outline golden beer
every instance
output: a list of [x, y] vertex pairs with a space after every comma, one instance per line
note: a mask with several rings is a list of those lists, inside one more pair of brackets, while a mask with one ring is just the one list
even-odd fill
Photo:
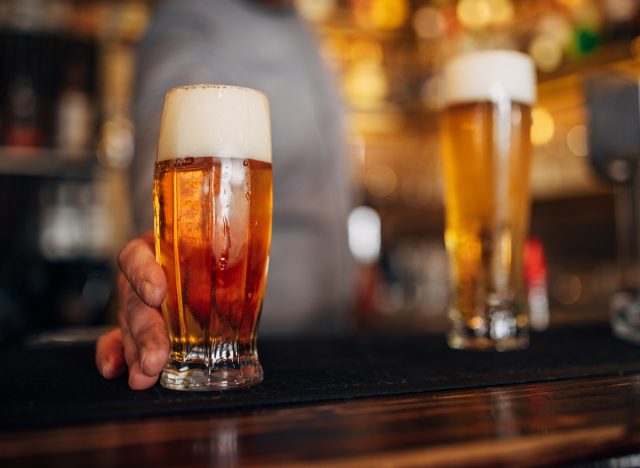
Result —
[[445, 242], [450, 262], [450, 298], [449, 315], [452, 325], [448, 340], [450, 346], [456, 348], [504, 350], [528, 346], [528, 312], [523, 277], [524, 246], [528, 231], [529, 209], [529, 186], [531, 106], [534, 95], [533, 67], [527, 57], [519, 53], [490, 51], [463, 56], [448, 66], [444, 78], [448, 80], [447, 105], [442, 117], [442, 133], [446, 212]]
[[[266, 99], [256, 91], [231, 87], [199, 86], [173, 89], [166, 95], [161, 129], [160, 146], [154, 174], [154, 198], [156, 258], [165, 271], [169, 291], [161, 307], [171, 343], [170, 360], [161, 377], [161, 383], [168, 388], [199, 390], [231, 388], [259, 383], [263, 376], [256, 349], [256, 329], [265, 292], [271, 232], [272, 198], [272, 175]], [[259, 140], [262, 147], [246, 143], [247, 137]], [[212, 131], [212, 127], [226, 127], [224, 133]], [[206, 107], [208, 115], [202, 115], [202, 106]]]

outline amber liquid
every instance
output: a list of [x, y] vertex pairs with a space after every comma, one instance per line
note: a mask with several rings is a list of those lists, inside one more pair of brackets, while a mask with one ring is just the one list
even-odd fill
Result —
[[156, 164], [154, 178], [155, 237], [157, 259], [165, 271], [168, 281], [168, 293], [162, 305], [165, 322], [168, 326], [171, 345], [171, 359], [181, 362], [203, 362], [208, 366], [213, 361], [236, 360], [255, 352], [255, 333], [265, 291], [271, 231], [272, 197], [272, 175], [271, 164], [250, 159], [199, 157], [161, 161]]
[[491, 330], [492, 315], [508, 309], [513, 316], [505, 327], [519, 329], [527, 326], [526, 303], [522, 276], [524, 244], [528, 229], [529, 209], [530, 123], [530, 107], [511, 102], [506, 110], [488, 102], [453, 105], [445, 111], [443, 119], [443, 143], [446, 213], [445, 241], [450, 261], [451, 302], [449, 312], [456, 333], [499, 338], [509, 330]]

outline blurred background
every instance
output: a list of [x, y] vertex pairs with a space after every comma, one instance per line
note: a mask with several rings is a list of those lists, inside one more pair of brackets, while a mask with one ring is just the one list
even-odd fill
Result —
[[[531, 137], [534, 145], [532, 174], [533, 204], [527, 273], [538, 327], [607, 321], [612, 294], [624, 283], [619, 257], [629, 258], [629, 229], [622, 224], [627, 180], [633, 179], [629, 164], [608, 165], [598, 177], [589, 147], [590, 131], [586, 81], [608, 70], [636, 85], [640, 69], [640, 1], [626, 0], [297, 0], [296, 6], [318, 36], [324, 56], [336, 72], [348, 110], [348, 138], [355, 208], [349, 221], [349, 241], [361, 269], [353, 319], [361, 329], [442, 330], [446, 323], [447, 263], [443, 240], [443, 209], [438, 122], [441, 105], [441, 66], [448, 56], [462, 51], [489, 48], [520, 49], [535, 59], [539, 83]], [[135, 44], [145, 30], [156, 3], [149, 0], [0, 0], [0, 343], [32, 333], [65, 327], [100, 325], [113, 318], [113, 290], [116, 253], [132, 233], [126, 174], [132, 155], [135, 132], [130, 119]]]

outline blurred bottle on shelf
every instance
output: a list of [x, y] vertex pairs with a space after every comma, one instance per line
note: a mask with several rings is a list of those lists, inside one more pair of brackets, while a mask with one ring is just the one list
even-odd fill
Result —
[[65, 80], [58, 98], [56, 114], [56, 127], [55, 144], [63, 158], [77, 160], [85, 157], [93, 144], [94, 120], [95, 113], [92, 100], [85, 87], [87, 71], [87, 66], [81, 58], [71, 58], [65, 72]]
[[60, 33], [58, 29], [61, 25], [58, 20], [62, 17], [51, 7], [55, 2], [40, 0], [6, 0], [0, 13], [0, 110], [2, 114], [0, 145], [14, 149], [19, 147], [21, 155], [34, 153], [21, 150], [51, 146], [52, 108], [53, 97], [59, 86], [60, 69]]
[[45, 186], [41, 192], [39, 249], [45, 258], [52, 260], [72, 259], [81, 256], [84, 252], [83, 244], [87, 234], [84, 224], [84, 209], [87, 202], [89, 186], [73, 182], [61, 182], [51, 187]]
[[31, 76], [23, 73], [17, 73], [8, 88], [5, 115], [5, 130], [3, 138], [3, 143], [8, 146], [15, 147], [40, 147], [43, 143], [43, 136], [40, 113], [40, 98]]
[[[10, 150], [18, 148], [40, 148], [57, 150], [47, 154], [52, 157], [59, 155], [64, 159], [78, 159], [81, 155], [85, 157], [94, 145], [97, 93], [97, 58], [98, 52], [97, 39], [77, 35], [61, 26], [65, 23], [61, 18], [69, 18], [70, 8], [50, 9], [56, 2], [29, 1], [25, 3], [11, 1], [3, 16], [0, 11], [0, 144]], [[65, 14], [53, 14], [58, 11]]]
[[525, 245], [525, 272], [524, 276], [527, 290], [528, 300], [530, 325], [533, 330], [540, 331], [545, 330], [549, 324], [549, 308], [547, 278], [547, 269], [543, 243], [537, 238], [530, 238]]
[[105, 259], [111, 250], [111, 239], [113, 235], [113, 227], [110, 222], [105, 203], [101, 198], [98, 189], [95, 184], [75, 181], [60, 181], [55, 183], [42, 186], [38, 211], [40, 213], [38, 247], [43, 257], [51, 261], [86, 259]]
[[373, 208], [364, 205], [354, 208], [348, 219], [348, 236], [349, 248], [356, 262], [356, 273], [357, 277], [355, 299], [355, 309], [357, 326], [361, 328], [367, 328], [375, 315], [375, 297], [380, 284], [380, 272], [377, 264], [381, 251], [381, 220], [379, 215]]

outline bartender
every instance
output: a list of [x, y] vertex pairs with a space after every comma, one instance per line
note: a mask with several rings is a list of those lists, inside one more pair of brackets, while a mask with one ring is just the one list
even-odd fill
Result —
[[103, 335], [97, 344], [96, 365], [104, 378], [114, 378], [129, 370], [129, 385], [135, 389], [148, 388], [156, 382], [169, 354], [168, 338], [159, 309], [167, 289], [165, 274], [155, 260], [152, 232], [152, 180], [164, 92], [171, 87], [193, 83], [218, 83], [250, 87], [264, 91], [270, 101], [272, 125], [274, 192], [273, 230], [267, 291], [260, 326], [260, 333], [266, 335], [312, 334], [336, 334], [348, 329], [352, 286], [352, 260], [348, 249], [346, 227], [350, 203], [349, 176], [344, 151], [342, 109], [335, 82], [319, 55], [315, 38], [297, 15], [290, 1], [192, 0], [188, 2], [174, 0], [161, 3], [138, 50], [138, 69], [134, 115], [137, 135], [131, 182], [138, 237], [125, 246], [119, 256], [119, 327]]

